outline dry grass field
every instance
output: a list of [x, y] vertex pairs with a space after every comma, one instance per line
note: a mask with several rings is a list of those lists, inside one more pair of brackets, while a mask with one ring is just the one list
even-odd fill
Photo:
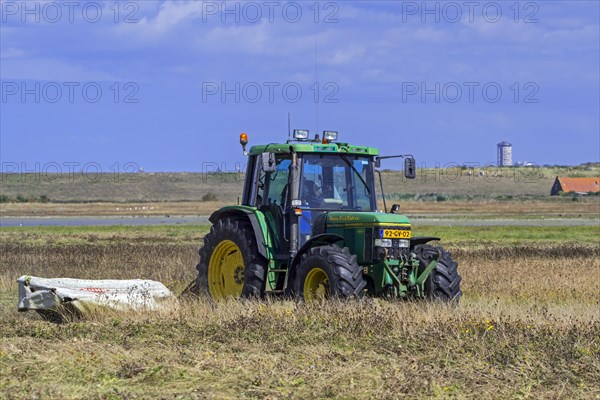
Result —
[[[4, 202], [13, 201], [22, 202], [39, 200], [62, 203], [101, 202], [128, 203], [199, 201], [211, 199], [213, 195], [220, 202], [234, 203], [241, 194], [245, 173], [155, 173], [111, 174], [52, 173], [40, 172], [27, 174], [16, 174], [0, 173], [1, 195], [6, 196]], [[466, 169], [454, 167], [418, 168], [416, 180], [405, 180], [401, 171], [384, 170], [382, 174], [386, 195], [391, 199], [413, 200], [426, 199], [440, 195], [446, 200], [464, 200], [481, 199], [492, 200], [529, 199], [547, 199], [556, 176], [581, 177], [585, 176], [600, 177], [600, 164], [587, 164], [575, 167], [505, 168], [494, 167]]]
[[[91, 279], [140, 278], [160, 280], [178, 295], [195, 276], [196, 252], [209, 227], [195, 225], [0, 228], [0, 398], [14, 399], [255, 398], [389, 398], [600, 399], [600, 226], [421, 226], [415, 218], [414, 234], [439, 236], [459, 263], [464, 295], [459, 306], [366, 299], [359, 301], [302, 304], [280, 299], [213, 304], [204, 299], [184, 299], [179, 309], [157, 313], [100, 311], [61, 326], [46, 322], [33, 313], [17, 313], [17, 278], [22, 275]], [[207, 215], [222, 205], [236, 203], [244, 174], [183, 174], [85, 175], [79, 176], [0, 175], [3, 196], [0, 216], [178, 216]], [[461, 170], [420, 170], [417, 180], [405, 181], [398, 172], [383, 172], [389, 202], [400, 202], [402, 213], [412, 216], [471, 218], [578, 218], [599, 220], [600, 197], [548, 197], [554, 176], [598, 176], [598, 166], [573, 168], [528, 170], [486, 170], [484, 177]]]
[[3, 228], [0, 233], [0, 398], [83, 398], [87, 399], [180, 398], [392, 398], [596, 399], [600, 397], [600, 227], [543, 228], [539, 227], [415, 227], [419, 234], [439, 234], [460, 264], [464, 296], [458, 308], [428, 303], [411, 303], [370, 299], [307, 305], [273, 299], [260, 302], [232, 302], [215, 305], [201, 299], [187, 300], [178, 311], [163, 313], [133, 313], [99, 312], [82, 320], [60, 325], [44, 322], [36, 315], [16, 312], [16, 278], [25, 273], [44, 277], [113, 278], [146, 278], [160, 280], [177, 293], [194, 277], [198, 246], [208, 227], [186, 226], [151, 227]]

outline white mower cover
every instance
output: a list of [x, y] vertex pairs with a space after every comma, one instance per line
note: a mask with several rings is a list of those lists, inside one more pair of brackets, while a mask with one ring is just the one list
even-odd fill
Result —
[[22, 276], [17, 280], [19, 285], [19, 300], [18, 311], [37, 310], [57, 311], [66, 303], [68, 303], [81, 311], [85, 311], [87, 305], [99, 305], [121, 310], [158, 310], [169, 304], [176, 302], [176, 298], [170, 290], [160, 282], [149, 280], [86, 280], [66, 278], [47, 279], [28, 276]]

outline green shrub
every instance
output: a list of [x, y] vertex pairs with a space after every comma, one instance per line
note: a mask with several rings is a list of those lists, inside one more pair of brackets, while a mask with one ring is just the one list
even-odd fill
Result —
[[217, 196], [213, 193], [212, 192], [208, 192], [203, 196], [201, 200], [204, 202], [215, 201], [219, 200], [218, 199]]

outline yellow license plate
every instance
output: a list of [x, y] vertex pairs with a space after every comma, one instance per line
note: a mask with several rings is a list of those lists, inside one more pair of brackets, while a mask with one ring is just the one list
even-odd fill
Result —
[[411, 230], [389, 229], [380, 229], [380, 233], [379, 237], [381, 238], [398, 239], [410, 239], [411, 237]]

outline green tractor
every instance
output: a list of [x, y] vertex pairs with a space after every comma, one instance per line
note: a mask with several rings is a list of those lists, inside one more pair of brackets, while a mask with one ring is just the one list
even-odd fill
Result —
[[[293, 138], [282, 144], [256, 145], [246, 151], [248, 139], [244, 132], [239, 138], [248, 161], [241, 205], [226, 206], [213, 213], [210, 218], [212, 226], [199, 253], [198, 275], [195, 289], [215, 300], [244, 297], [262, 297], [268, 293], [308, 300], [327, 298], [358, 298], [365, 295], [409, 299], [431, 299], [456, 303], [462, 294], [456, 262], [442, 248], [426, 244], [440, 238], [412, 236], [409, 218], [397, 213], [400, 206], [393, 205], [389, 213], [383, 200], [385, 212], [378, 211], [375, 178], [382, 159], [377, 149], [337, 142], [337, 132], [326, 131], [310, 140], [308, 130], [294, 130]], [[412, 156], [402, 155], [405, 160], [405, 177], [415, 178], [415, 161]], [[379, 180], [383, 196], [383, 184], [379, 173]]]

